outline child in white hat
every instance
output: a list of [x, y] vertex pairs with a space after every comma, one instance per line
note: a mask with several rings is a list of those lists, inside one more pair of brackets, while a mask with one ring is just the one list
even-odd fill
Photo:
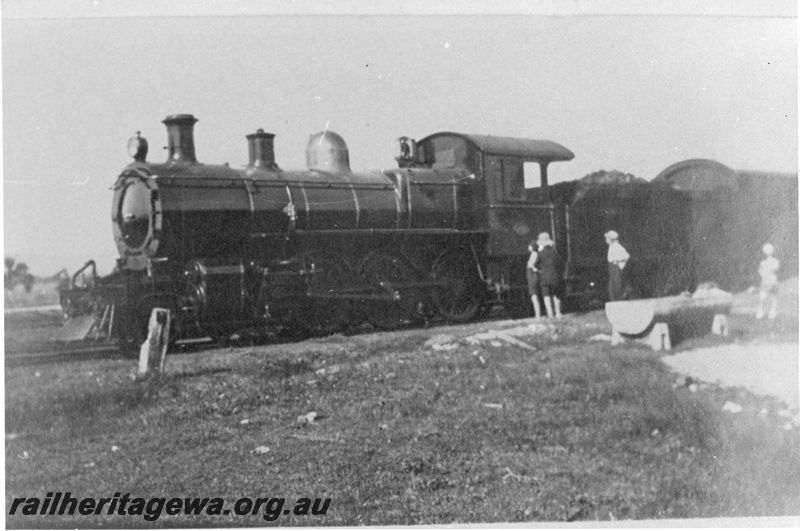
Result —
[[759, 307], [756, 314], [756, 319], [763, 319], [766, 312], [767, 302], [769, 301], [769, 308], [768, 319], [774, 319], [777, 315], [777, 297], [778, 283], [777, 272], [780, 266], [780, 262], [773, 256], [774, 248], [771, 243], [765, 243], [762, 249], [765, 257], [759, 264], [758, 271], [761, 281], [759, 297]]

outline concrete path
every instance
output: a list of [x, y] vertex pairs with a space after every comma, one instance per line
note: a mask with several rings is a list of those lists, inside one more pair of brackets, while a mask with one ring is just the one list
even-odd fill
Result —
[[710, 383], [714, 383], [727, 387], [744, 387], [755, 394], [774, 397], [782, 401], [793, 411], [798, 412], [800, 397], [800, 364], [798, 360], [798, 343], [763, 343], [732, 344], [683, 352], [663, 357], [662, 361], [678, 372]]

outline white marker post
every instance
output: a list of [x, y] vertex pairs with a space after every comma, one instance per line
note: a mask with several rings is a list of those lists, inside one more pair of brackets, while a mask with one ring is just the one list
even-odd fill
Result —
[[164, 373], [166, 357], [169, 341], [169, 335], [171, 318], [171, 314], [168, 309], [158, 308], [154, 308], [151, 313], [148, 328], [148, 337], [141, 347], [140, 352], [138, 374], [139, 378], [144, 378], [151, 372], [158, 374]]

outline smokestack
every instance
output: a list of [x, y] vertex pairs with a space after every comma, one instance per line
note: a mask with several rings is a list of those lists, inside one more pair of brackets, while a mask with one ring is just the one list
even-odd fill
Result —
[[275, 162], [274, 147], [273, 139], [275, 135], [270, 133], [266, 133], [263, 129], [259, 128], [256, 133], [252, 134], [246, 136], [248, 142], [249, 160], [248, 166], [255, 168], [273, 170], [279, 168]]
[[195, 151], [193, 137], [193, 126], [198, 120], [190, 114], [179, 114], [166, 117], [162, 122], [167, 126], [168, 142], [168, 157], [167, 162], [184, 163], [196, 164]]

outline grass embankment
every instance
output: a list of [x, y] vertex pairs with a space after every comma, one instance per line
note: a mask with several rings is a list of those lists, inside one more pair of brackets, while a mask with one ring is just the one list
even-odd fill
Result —
[[[47, 491], [71, 491], [73, 495], [98, 497], [130, 492], [132, 496], [222, 496], [230, 505], [237, 497], [331, 497], [327, 516], [283, 516], [276, 523], [295, 525], [425, 524], [461, 522], [558, 521], [800, 514], [800, 442], [797, 429], [782, 430], [776, 404], [738, 392], [703, 386], [696, 392], [679, 385], [653, 352], [634, 345], [618, 348], [586, 338], [602, 329], [601, 319], [569, 318], [559, 324], [560, 332], [521, 338], [537, 348], [459, 341], [455, 349], [435, 351], [423, 344], [433, 333], [420, 330], [302, 342], [297, 344], [173, 355], [168, 362], [168, 375], [158, 384], [132, 381], [135, 361], [107, 360], [6, 370], [6, 430], [13, 434], [6, 444], [6, 504], [16, 496], [44, 496]], [[137, 527], [146, 523], [136, 516], [9, 518], [9, 527]], [[156, 526], [264, 526], [261, 516], [223, 516], [161, 516]], [[722, 403], [732, 398], [746, 408], [736, 416], [721, 411]], [[299, 423], [297, 417], [315, 411], [319, 415], [313, 423]]]
[[53, 347], [55, 337], [63, 323], [63, 317], [60, 311], [51, 311], [16, 313], [5, 313], [4, 318], [4, 345], [6, 354], [23, 351], [44, 351]]

